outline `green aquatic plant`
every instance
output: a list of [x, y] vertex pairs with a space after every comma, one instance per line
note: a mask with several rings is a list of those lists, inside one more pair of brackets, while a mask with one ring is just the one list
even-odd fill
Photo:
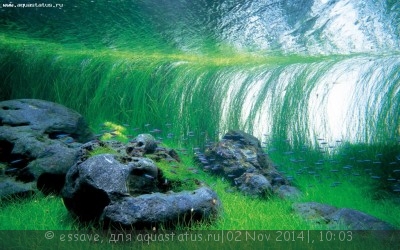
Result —
[[[398, 4], [394, 1], [366, 1], [353, 7], [355, 12], [369, 17], [351, 22], [338, 11], [333, 17], [327, 12], [340, 6], [340, 2], [325, 1], [317, 15], [312, 1], [267, 2], [255, 1], [250, 4], [238, 1], [162, 1], [122, 1], [117, 4], [68, 1], [64, 8], [42, 9], [3, 8], [0, 26], [0, 100], [19, 98], [38, 98], [60, 103], [81, 113], [101, 140], [119, 140], [125, 142], [139, 133], [151, 133], [161, 142], [179, 150], [183, 163], [156, 162], [174, 191], [195, 188], [199, 182], [212, 187], [222, 200], [223, 212], [216, 222], [190, 225], [190, 229], [230, 230], [235, 229], [272, 229], [276, 230], [327, 229], [324, 225], [317, 225], [294, 214], [291, 208], [292, 202], [273, 198], [268, 200], [245, 198], [221, 177], [211, 177], [191, 160], [194, 147], [202, 149], [214, 141], [219, 140], [228, 129], [243, 129], [259, 138], [275, 165], [304, 194], [296, 201], [313, 201], [361, 210], [400, 227], [398, 199], [399, 189], [390, 182], [398, 182], [400, 119], [399, 111], [400, 101], [400, 66], [398, 46]], [[91, 229], [72, 220], [59, 198], [32, 196], [37, 198], [1, 203], [0, 220], [1, 229]], [[341, 31], [359, 31], [348, 37], [332, 31], [328, 27], [343, 27]], [[117, 153], [107, 148], [97, 148], [90, 154]], [[60, 247], [69, 250], [76, 245], [68, 244]], [[189, 225], [182, 224], [180, 229], [189, 229]], [[389, 139], [393, 145], [387, 145]]]
[[93, 149], [94, 150], [89, 151], [89, 157], [91, 157], [102, 154], [108, 154], [119, 155], [119, 153], [115, 150], [111, 148], [107, 147], [97, 147]]

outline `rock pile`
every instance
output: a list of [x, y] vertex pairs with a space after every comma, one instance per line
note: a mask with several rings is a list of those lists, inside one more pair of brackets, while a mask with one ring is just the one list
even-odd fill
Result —
[[[81, 147], [80, 156], [77, 162], [69, 171], [66, 178], [66, 183], [62, 193], [65, 206], [81, 220], [100, 220], [106, 227], [113, 226], [139, 229], [156, 227], [161, 223], [166, 227], [181, 222], [190, 222], [202, 219], [211, 219], [217, 215], [221, 204], [215, 192], [208, 187], [200, 186], [195, 190], [173, 193], [171, 188], [161, 169], [156, 166], [156, 162], [162, 159], [168, 161], [181, 161], [174, 150], [158, 147], [152, 135], [146, 134], [140, 134], [128, 144], [112, 141], [107, 142], [93, 141], [85, 144]], [[112, 153], [93, 155], [95, 151], [104, 153], [105, 149]]]
[[291, 186], [288, 180], [280, 173], [275, 168], [272, 162], [262, 148], [258, 139], [253, 136], [242, 131], [235, 130], [231, 130], [218, 142], [206, 148], [204, 153], [196, 151], [197, 159], [203, 166], [204, 170], [212, 173], [221, 175], [246, 195], [257, 197], [263, 197], [275, 192], [282, 198], [299, 196], [300, 192], [295, 187]]
[[93, 136], [82, 116], [76, 112], [61, 105], [47, 101], [31, 99], [0, 101], [0, 197], [33, 193], [38, 189], [46, 193], [52, 192], [57, 193], [62, 189], [67, 171], [76, 161], [79, 148], [83, 143], [91, 140]]

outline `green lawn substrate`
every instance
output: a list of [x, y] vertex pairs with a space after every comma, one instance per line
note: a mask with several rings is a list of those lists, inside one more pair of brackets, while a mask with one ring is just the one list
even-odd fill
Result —
[[[195, 234], [199, 230], [205, 234], [209, 233], [215, 237], [214, 233], [228, 232], [229, 237], [247, 234], [253, 231], [240, 231], [236, 230], [276, 230], [268, 232], [275, 233], [286, 230], [326, 230], [331, 228], [305, 220], [291, 210], [293, 202], [301, 202], [312, 201], [324, 203], [339, 207], [353, 208], [380, 218], [400, 228], [400, 220], [397, 215], [400, 211], [400, 206], [390, 199], [374, 200], [371, 194], [371, 179], [366, 176], [355, 176], [349, 179], [344, 172], [337, 173], [328, 171], [334, 168], [335, 164], [326, 163], [324, 171], [320, 171], [321, 177], [317, 176], [312, 178], [304, 174], [297, 175], [292, 182], [304, 193], [301, 197], [291, 200], [284, 200], [274, 197], [262, 199], [243, 196], [240, 192], [234, 190], [224, 178], [210, 175], [203, 171], [193, 161], [191, 154], [184, 150], [179, 152], [182, 163], [157, 162], [169, 180], [177, 184], [173, 188], [177, 191], [195, 188], [194, 180], [198, 179], [211, 187], [218, 195], [222, 203], [222, 209], [219, 217], [214, 221], [197, 222], [190, 225], [178, 224], [176, 233], [182, 233], [188, 230]], [[215, 243], [196, 242], [168, 242], [168, 244], [139, 242], [124, 242], [126, 239], [115, 242], [110, 238], [111, 232], [102, 236], [102, 242], [89, 242], [73, 241], [73, 232], [97, 232], [95, 224], [84, 225], [80, 223], [71, 216], [64, 206], [61, 198], [53, 195], [36, 194], [31, 197], [7, 200], [2, 200], [0, 206], [0, 232], [14, 232], [5, 230], [36, 230], [19, 233], [20, 241], [12, 243], [15, 249], [24, 249], [28, 243], [31, 249], [43, 249], [43, 247], [63, 249], [111, 249], [131, 248], [133, 246], [137, 249], [174, 249], [183, 247], [194, 249], [200, 249], [216, 244], [215, 247], [233, 248], [239, 246], [230, 242], [222, 246], [219, 242]], [[289, 157], [280, 151], [270, 155], [282, 172], [285, 168], [286, 175], [295, 174], [295, 170], [301, 169], [298, 164], [293, 162], [293, 154]], [[311, 246], [298, 241], [275, 246], [290, 249], [318, 249], [319, 247], [337, 249], [339, 243], [324, 245], [317, 245], [325, 242], [317, 242]], [[265, 246], [265, 242], [240, 242], [241, 247], [258, 245], [261, 247]], [[51, 241], [42, 236], [50, 230], [56, 235], [55, 240]], [[362, 243], [354, 243], [345, 245], [346, 249], [358, 249]], [[379, 242], [374, 247], [370, 242], [366, 244], [373, 249], [379, 249]], [[338, 225], [337, 230], [347, 230], [345, 226]], [[338, 180], [342, 182], [336, 186], [331, 185]], [[164, 230], [162, 225], [156, 230]], [[293, 231], [298, 234], [302, 231]], [[59, 240], [63, 236], [63, 241]]]
[[[353, 208], [380, 218], [400, 228], [400, 220], [397, 215], [400, 211], [400, 207], [393, 201], [388, 199], [374, 200], [371, 194], [371, 180], [362, 176], [350, 178], [343, 178], [343, 173], [329, 173], [329, 167], [325, 165], [326, 176], [318, 177], [312, 177], [305, 175], [298, 175], [293, 182], [304, 194], [296, 200], [283, 200], [275, 197], [262, 199], [243, 196], [240, 192], [234, 190], [224, 178], [215, 176], [210, 176], [199, 168], [192, 160], [190, 156], [180, 154], [184, 162], [172, 165], [166, 162], [157, 163], [170, 181], [178, 183], [175, 191], [195, 188], [194, 179], [200, 180], [214, 189], [220, 198], [223, 206], [220, 217], [213, 223], [196, 224], [192, 229], [230, 230], [238, 229], [255, 230], [283, 230], [326, 229], [326, 227], [306, 221], [294, 213], [291, 207], [294, 202], [314, 201], [340, 207]], [[3, 200], [1, 204], [0, 222], [0, 230], [64, 230], [79, 229], [79, 224], [69, 214], [64, 206], [61, 198], [53, 195], [47, 196], [36, 194], [29, 198], [17, 199], [13, 201]], [[341, 181], [336, 187], [331, 184]], [[185, 224], [181, 227], [186, 229]]]

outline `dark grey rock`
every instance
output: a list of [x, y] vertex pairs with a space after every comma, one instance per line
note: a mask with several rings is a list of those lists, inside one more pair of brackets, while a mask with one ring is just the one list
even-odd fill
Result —
[[345, 208], [341, 208], [330, 216], [330, 224], [342, 223], [346, 225], [353, 230], [395, 230], [395, 227], [377, 218], [362, 212], [356, 210]]
[[79, 158], [80, 161], [86, 160], [92, 153], [99, 149], [109, 151], [114, 153], [118, 155], [118, 159], [123, 163], [130, 162], [132, 158], [139, 157], [144, 157], [152, 159], [154, 161], [158, 162], [162, 160], [169, 162], [180, 162], [180, 159], [178, 155], [175, 150], [158, 146], [156, 148], [152, 153], [151, 149], [150, 152], [144, 150], [143, 145], [139, 146], [136, 142], [131, 141], [127, 143], [123, 143], [118, 141], [103, 141], [95, 140], [84, 144], [80, 149]]
[[345, 226], [346, 229], [357, 230], [395, 230], [396, 228], [392, 226], [392, 225], [377, 218], [357, 210], [345, 208], [339, 208], [332, 206], [324, 204], [313, 202], [307, 202], [305, 203], [296, 203], [292, 205], [295, 212], [299, 214], [306, 219], [314, 221], [317, 223], [321, 223], [326, 224], [331, 228], [336, 229], [341, 226]]
[[[277, 171], [272, 162], [262, 148], [258, 139], [251, 135], [239, 130], [231, 130], [218, 142], [207, 147], [204, 153], [196, 152], [197, 160], [204, 166], [204, 170], [219, 175], [223, 175], [225, 179], [229, 180], [233, 186], [235, 186], [245, 194], [252, 196], [264, 196], [271, 193], [277, 193], [280, 197], [285, 198], [291, 197], [295, 194], [301, 194], [294, 186], [289, 189], [290, 183], [281, 173]], [[279, 187], [286, 186], [283, 188]]]
[[1, 181], [0, 182], [0, 201], [2, 197], [7, 197], [16, 196], [21, 197], [28, 196], [34, 193], [35, 190], [31, 183], [23, 183], [10, 179], [5, 179]]
[[88, 158], [84, 157], [68, 171], [64, 188], [62, 192], [64, 203], [68, 210], [83, 221], [94, 220], [99, 220], [106, 226], [111, 225], [140, 228], [150, 225], [162, 223], [173, 224], [187, 215], [194, 220], [209, 218], [217, 214], [217, 209], [220, 205], [220, 201], [214, 192], [207, 188], [201, 188], [194, 191], [185, 191], [177, 193], [160, 193], [165, 182], [163, 175], [151, 159], [139, 157], [126, 157], [126, 155], [100, 154]]
[[247, 195], [255, 197], [262, 197], [267, 195], [272, 192], [272, 187], [269, 181], [263, 175], [250, 173], [245, 173], [238, 178], [235, 179], [235, 180], [240, 191]]
[[[155, 138], [150, 134], [139, 134], [138, 136], [133, 139], [131, 143], [133, 144], [132, 146], [138, 149], [142, 149], [144, 152], [145, 153], [149, 154], [150, 153], [154, 153], [157, 147], [157, 143]], [[129, 154], [131, 152], [126, 152]], [[129, 151], [129, 147], [128, 150]]]
[[134, 158], [133, 161], [128, 164], [129, 169], [130, 173], [127, 180], [127, 184], [130, 195], [135, 196], [141, 194], [151, 193], [159, 190], [157, 186], [159, 178], [163, 178], [159, 174], [158, 168], [156, 166], [153, 161], [147, 158]]
[[278, 196], [284, 199], [292, 199], [297, 198], [301, 196], [301, 192], [296, 188], [292, 186], [286, 185], [280, 185], [275, 191]]
[[24, 183], [29, 183], [33, 182], [35, 187], [44, 192], [53, 192], [58, 193], [61, 189], [64, 183], [65, 176], [69, 168], [74, 164], [77, 157], [78, 149], [82, 142], [89, 141], [93, 136], [81, 115], [76, 112], [61, 105], [47, 101], [31, 99], [21, 99], [0, 102], [0, 162], [3, 162], [6, 166], [4, 173], [7, 178]]
[[217, 195], [210, 188], [203, 187], [193, 191], [184, 191], [177, 193], [164, 194], [158, 193], [142, 195], [137, 197], [127, 197], [118, 202], [108, 205], [103, 211], [102, 219], [106, 225], [115, 225], [130, 228], [133, 226], [137, 229], [150, 228], [162, 223], [167, 227], [172, 223], [183, 222], [189, 223], [203, 218], [211, 218], [217, 215], [220, 205]]
[[61, 193], [64, 203], [68, 210], [83, 220], [91, 220], [99, 218], [104, 208], [113, 200], [118, 200], [119, 196], [128, 196], [129, 194], [126, 182], [131, 168], [120, 163], [110, 154], [100, 155], [94, 156], [83, 162], [75, 165], [68, 171], [64, 188]]
[[48, 137], [55, 138], [61, 135], [69, 135], [76, 141], [81, 143], [90, 140], [93, 136], [82, 116], [78, 113], [62, 105], [47, 101], [34, 99], [17, 99], [0, 102], [0, 117], [2, 126], [13, 127], [23, 127], [27, 126], [41, 134], [47, 134]]

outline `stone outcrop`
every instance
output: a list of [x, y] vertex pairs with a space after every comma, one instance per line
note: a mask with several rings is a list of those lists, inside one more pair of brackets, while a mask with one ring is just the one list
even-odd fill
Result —
[[[182, 222], [213, 218], [217, 215], [221, 204], [215, 192], [207, 187], [200, 185], [194, 190], [173, 193], [170, 184], [164, 176], [162, 170], [157, 167], [156, 161], [162, 159], [168, 161], [180, 161], [175, 151], [157, 146], [148, 148], [146, 143], [141, 143], [139, 138], [145, 138], [147, 142], [155, 140], [151, 135], [138, 135], [132, 142], [125, 144], [113, 141], [106, 142], [94, 141], [87, 143], [81, 147], [78, 161], [68, 172], [65, 186], [62, 192], [64, 203], [68, 210], [83, 221], [99, 221], [106, 227], [112, 226], [141, 229], [154, 227], [162, 224], [166, 227]], [[93, 154], [97, 152], [103, 152], [106, 148], [110, 153]]]
[[218, 175], [222, 175], [225, 179], [230, 181], [232, 185], [236, 187], [245, 194], [255, 197], [263, 197], [275, 193], [284, 198], [296, 197], [301, 194], [295, 187], [291, 186], [288, 180], [280, 173], [276, 170], [268, 156], [263, 150], [258, 139], [253, 136], [242, 131], [231, 130], [218, 142], [206, 148], [204, 153], [196, 152], [197, 159], [203, 166], [204, 170]]
[[336, 229], [340, 226], [344, 226], [349, 229], [354, 230], [393, 230], [395, 229], [392, 225], [377, 218], [357, 210], [346, 208], [339, 208], [325, 204], [314, 202], [306, 202], [304, 203], [296, 203], [292, 206], [295, 212], [302, 216], [303, 218], [316, 222], [314, 223], [325, 224], [333, 228], [331, 229]]
[[7, 191], [1, 192], [1, 196], [18, 195], [25, 193], [33, 193], [38, 189], [46, 193], [51, 192], [58, 193], [63, 188], [65, 176], [68, 170], [75, 162], [77, 158], [77, 154], [82, 143], [92, 140], [93, 136], [82, 116], [76, 112], [70, 109], [58, 104], [46, 101], [33, 99], [21, 99], [0, 102], [0, 186], [6, 187]]

